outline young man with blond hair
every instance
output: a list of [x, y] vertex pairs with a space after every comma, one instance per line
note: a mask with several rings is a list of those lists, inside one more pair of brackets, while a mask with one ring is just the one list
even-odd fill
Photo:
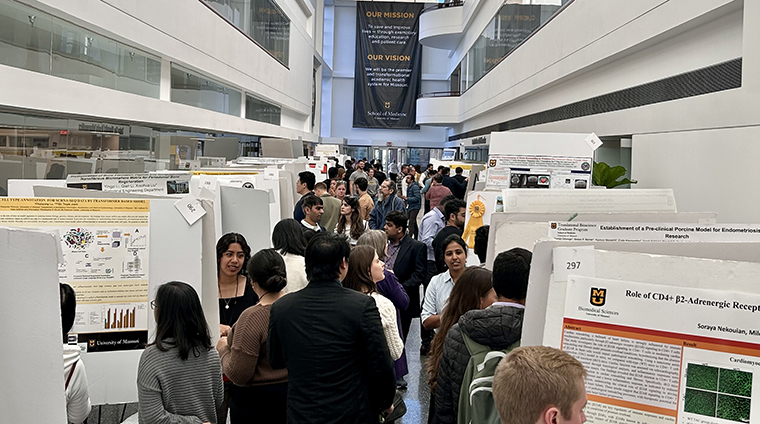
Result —
[[502, 423], [515, 424], [582, 424], [587, 420], [583, 410], [587, 402], [587, 398], [584, 383], [586, 372], [581, 363], [566, 352], [554, 348], [541, 346], [519, 347], [510, 352], [499, 364], [495, 372], [493, 384], [493, 398]]

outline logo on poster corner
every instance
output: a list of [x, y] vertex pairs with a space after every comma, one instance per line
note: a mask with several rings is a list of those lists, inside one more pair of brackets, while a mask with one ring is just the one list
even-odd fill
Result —
[[553, 230], [557, 229], [557, 223], [551, 223], [550, 228], [551, 226], [552, 231]]
[[95, 339], [90, 339], [89, 341], [89, 345], [90, 347], [94, 347], [95, 345], [95, 341], [96, 343]]
[[385, 109], [390, 109], [391, 107], [391, 102], [387, 101], [383, 103], [385, 104], [384, 105]]
[[604, 306], [606, 299], [606, 294], [607, 288], [596, 288], [592, 287], [590, 293], [590, 303], [595, 306]]
[[588, 162], [583, 162], [581, 165], [581, 169], [584, 171], [588, 171], [590, 168], [590, 163]]
[[495, 167], [497, 163], [496, 159], [490, 159], [489, 162], [489, 167]]

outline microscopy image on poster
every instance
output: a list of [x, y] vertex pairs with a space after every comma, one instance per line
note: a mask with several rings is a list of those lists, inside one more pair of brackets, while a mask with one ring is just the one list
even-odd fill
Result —
[[107, 336], [103, 341], [110, 350], [118, 350], [140, 348], [147, 340], [148, 320], [149, 200], [20, 198], [0, 198], [0, 225], [20, 227], [31, 227], [58, 231], [64, 260], [59, 265], [59, 281], [71, 285], [77, 295], [77, 307], [75, 321], [71, 333], [79, 335], [79, 341], [88, 341], [88, 351], [98, 351], [103, 333], [129, 333], [128, 337], [116, 335]]
[[586, 411], [589, 423], [617, 423], [621, 424], [662, 423], [723, 424], [757, 422], [760, 418], [760, 409], [753, 399], [760, 394], [754, 386], [754, 374], [760, 367], [760, 325], [756, 325], [760, 309], [760, 295], [658, 285], [582, 277], [570, 275], [568, 282], [562, 340], [562, 348], [583, 363], [588, 372], [586, 386], [589, 402]]

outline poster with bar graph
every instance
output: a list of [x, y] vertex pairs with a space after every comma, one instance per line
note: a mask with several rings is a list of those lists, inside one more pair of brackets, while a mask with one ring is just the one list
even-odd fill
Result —
[[149, 220], [150, 200], [128, 199], [9, 198], [0, 198], [0, 225], [20, 227], [33, 227], [58, 231], [63, 255], [59, 268], [59, 282], [71, 285], [77, 296], [77, 307], [74, 325], [70, 333], [76, 336], [80, 344], [90, 352], [141, 349], [147, 341], [149, 311], [148, 302]]

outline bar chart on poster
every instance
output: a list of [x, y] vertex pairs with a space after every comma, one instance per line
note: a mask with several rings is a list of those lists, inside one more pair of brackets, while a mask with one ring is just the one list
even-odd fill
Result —
[[59, 281], [71, 285], [77, 295], [77, 310], [71, 334], [77, 334], [80, 343], [86, 343], [88, 352], [140, 349], [147, 341], [149, 310], [148, 306], [149, 218], [149, 200], [129, 199], [96, 199], [4, 198], [0, 204], [0, 224], [24, 227], [37, 227], [58, 231], [64, 260], [59, 266]]

